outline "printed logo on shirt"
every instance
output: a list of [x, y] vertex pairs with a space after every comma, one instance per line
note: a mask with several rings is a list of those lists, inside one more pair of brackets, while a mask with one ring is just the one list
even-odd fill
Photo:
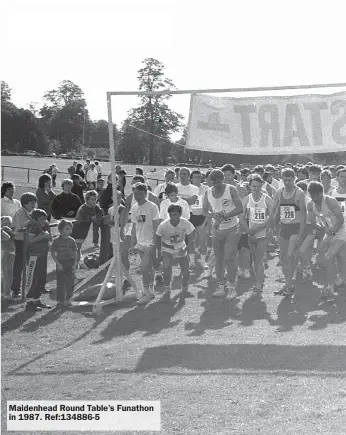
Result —
[[141, 223], [145, 223], [146, 221], [146, 215], [140, 215], [138, 218], [138, 222]]
[[229, 206], [231, 202], [229, 199], [223, 199], [222, 202], [222, 207], [225, 208]]
[[179, 240], [179, 235], [177, 234], [175, 235], [170, 236], [170, 242], [173, 244], [178, 242]]

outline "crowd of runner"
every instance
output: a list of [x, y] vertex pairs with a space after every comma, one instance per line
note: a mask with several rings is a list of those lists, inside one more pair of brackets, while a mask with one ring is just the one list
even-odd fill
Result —
[[[201, 280], [210, 280], [215, 272], [217, 284], [213, 297], [232, 299], [236, 297], [239, 279], [254, 279], [253, 293], [260, 296], [264, 289], [268, 244], [279, 244], [283, 286], [274, 290], [274, 294], [289, 297], [294, 295], [297, 280], [313, 280], [312, 262], [325, 269], [325, 285], [322, 291], [322, 298], [331, 298], [346, 285], [346, 165], [322, 167], [311, 162], [306, 165], [258, 166], [236, 170], [232, 163], [206, 172], [182, 167], [165, 170], [165, 181], [152, 191], [140, 166], [131, 180], [132, 193], [125, 195], [126, 173], [119, 164], [116, 168], [117, 178], [119, 228], [114, 229], [114, 213], [111, 178], [103, 179], [101, 164], [88, 161], [84, 167], [76, 162], [68, 170], [70, 178], [62, 181], [62, 193], [55, 194], [51, 188], [58, 171], [55, 165], [39, 178], [36, 195], [30, 192], [22, 194], [20, 201], [14, 199], [15, 187], [12, 182], [4, 182], [1, 189], [1, 225], [3, 297], [16, 299], [20, 294], [24, 254], [27, 258], [26, 309], [36, 311], [51, 307], [41, 301], [41, 296], [45, 291], [48, 251], [57, 265], [57, 299], [59, 308], [70, 306], [76, 270], [85, 267], [81, 251], [91, 226], [95, 248], [100, 247], [100, 262], [105, 263], [113, 254], [112, 245], [116, 242], [115, 231], [119, 231], [122, 263], [129, 271], [131, 254], [139, 254], [142, 288], [138, 304], [146, 304], [156, 297], [154, 285], [164, 283], [163, 301], [171, 297], [172, 268], [177, 262], [181, 270], [182, 282], [181, 291], [186, 296], [193, 296], [189, 291], [190, 272], [199, 274]], [[49, 223], [52, 216], [58, 221], [59, 236], [53, 239]], [[126, 279], [122, 285], [125, 292], [130, 285]]]

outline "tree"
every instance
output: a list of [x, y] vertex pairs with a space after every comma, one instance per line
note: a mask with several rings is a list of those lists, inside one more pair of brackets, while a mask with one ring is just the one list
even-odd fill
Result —
[[[175, 132], [179, 132], [182, 128], [182, 124], [183, 116], [170, 109], [166, 103], [171, 96], [169, 95], [144, 95], [139, 97], [140, 102], [140, 106], [129, 111], [128, 118], [125, 122], [127, 128], [122, 128], [122, 132], [126, 134], [126, 141], [122, 137], [119, 150], [124, 160], [124, 156], [132, 154], [129, 148], [133, 148], [133, 152], [138, 152], [138, 140], [141, 140], [141, 147], [144, 150], [138, 154], [147, 156], [149, 164], [165, 164], [172, 151], [172, 144], [170, 140], [170, 135]], [[173, 82], [164, 76], [164, 65], [156, 59], [150, 58], [146, 58], [143, 62], [144, 66], [138, 71], [139, 91], [157, 91], [171, 89], [175, 89]], [[132, 127], [134, 130], [130, 135], [128, 129]]]
[[[92, 126], [90, 143], [90, 147], [95, 148], [109, 148], [109, 140], [108, 121], [104, 120], [99, 120], [92, 122]], [[114, 136], [115, 144], [118, 140], [118, 136], [119, 134], [115, 123], [113, 125]]]
[[83, 92], [80, 87], [75, 84], [72, 81], [66, 80], [61, 82], [58, 88], [44, 93], [44, 104], [40, 111], [45, 127], [45, 129], [50, 138], [58, 141], [63, 147], [65, 151], [79, 150], [83, 146], [88, 146], [91, 138], [92, 125], [86, 105]]
[[4, 81], [1, 81], [1, 103], [2, 105], [10, 102], [11, 100], [11, 91], [12, 91], [8, 84]]

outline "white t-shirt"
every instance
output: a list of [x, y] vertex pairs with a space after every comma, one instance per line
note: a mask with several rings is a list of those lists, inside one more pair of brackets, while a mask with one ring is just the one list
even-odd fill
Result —
[[190, 210], [189, 205], [186, 201], [179, 197], [178, 196], [178, 201], [174, 203], [175, 202], [172, 202], [168, 199], [163, 200], [160, 205], [160, 218], [161, 220], [165, 220], [169, 218], [168, 209], [170, 205], [180, 205], [182, 208], [182, 217], [186, 219], [190, 219]]
[[96, 169], [89, 169], [86, 174], [86, 181], [89, 182], [97, 182], [98, 175], [98, 171], [97, 173]]
[[180, 218], [179, 224], [175, 227], [171, 224], [170, 219], [167, 219], [160, 224], [157, 230], [156, 234], [162, 237], [162, 243], [170, 246], [168, 247], [162, 246], [162, 251], [167, 251], [171, 253], [176, 256], [179, 256], [178, 253], [186, 249], [185, 237], [193, 232], [195, 228], [188, 220], [184, 218]]
[[280, 186], [280, 184], [278, 180], [272, 177], [272, 179], [271, 186], [274, 187], [275, 190], [278, 190]]
[[[191, 184], [185, 185], [183, 185], [180, 183], [177, 184], [178, 191], [178, 195], [183, 199], [192, 198], [190, 197], [197, 196], [198, 198], [199, 192], [199, 188]], [[191, 212], [191, 204], [189, 207]]]
[[95, 169], [98, 173], [99, 174], [103, 173], [102, 172], [102, 167], [99, 163], [98, 165], [95, 165]]
[[156, 204], [149, 201], [146, 201], [143, 205], [139, 206], [137, 202], [131, 209], [131, 221], [136, 224], [136, 229], [137, 245], [147, 246], [154, 245], [153, 232], [153, 221], [159, 220], [159, 210]]
[[195, 215], [202, 215], [203, 205], [203, 201], [206, 191], [207, 193], [208, 187], [209, 186], [204, 185], [200, 184], [202, 185], [198, 188], [199, 190], [199, 192], [195, 204], [191, 205], [191, 213]]
[[4, 196], [1, 200], [1, 216], [9, 216], [13, 217], [17, 210], [21, 209], [21, 203], [20, 201], [16, 199], [12, 199], [12, 200], [7, 197]]
[[165, 190], [165, 189], [167, 185], [166, 183], [161, 183], [163, 184], [160, 184], [155, 188], [153, 193], [158, 197], [159, 197], [159, 195], [163, 192], [164, 194]]

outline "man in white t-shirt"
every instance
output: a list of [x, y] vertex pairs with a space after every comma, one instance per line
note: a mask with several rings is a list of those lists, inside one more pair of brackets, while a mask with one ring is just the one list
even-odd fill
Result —
[[[177, 204], [171, 204], [168, 209], [169, 218], [162, 222], [159, 226], [156, 233], [158, 237], [156, 240], [158, 252], [162, 253], [163, 265], [163, 277], [165, 289], [164, 297], [170, 297], [171, 290], [172, 264], [173, 259], [177, 259], [182, 271], [182, 294], [185, 296], [189, 296], [188, 290], [189, 278], [189, 263], [187, 249], [193, 250], [193, 236], [194, 226], [186, 219], [182, 217], [182, 207]], [[186, 238], [189, 245], [187, 247], [185, 240]]]
[[178, 190], [178, 194], [181, 198], [186, 200], [190, 207], [190, 212], [191, 210], [191, 205], [195, 204], [196, 201], [198, 197], [199, 191], [199, 189], [195, 186], [190, 183], [190, 170], [187, 168], [181, 168], [179, 173], [180, 179], [180, 183], [177, 184]]
[[173, 182], [174, 183], [175, 174], [174, 170], [170, 169], [168, 169], [165, 174], [165, 183], [160, 184], [154, 189], [154, 193], [159, 199], [161, 202], [164, 198], [165, 200], [165, 189], [167, 185], [169, 182]]
[[90, 168], [86, 173], [86, 181], [88, 184], [89, 189], [95, 189], [96, 187], [98, 177], [98, 173], [96, 169], [95, 168], [95, 164], [91, 163], [93, 164], [90, 164]]
[[156, 233], [159, 223], [159, 210], [157, 205], [147, 200], [147, 185], [143, 183], [137, 183], [133, 189], [133, 195], [136, 202], [131, 209], [132, 232], [131, 237], [131, 252], [137, 251], [140, 255], [141, 259], [140, 268], [142, 275], [144, 291], [143, 289], [143, 295], [138, 302], [140, 304], [145, 304], [155, 297], [154, 290], [154, 282], [155, 272], [154, 265], [156, 258]]

